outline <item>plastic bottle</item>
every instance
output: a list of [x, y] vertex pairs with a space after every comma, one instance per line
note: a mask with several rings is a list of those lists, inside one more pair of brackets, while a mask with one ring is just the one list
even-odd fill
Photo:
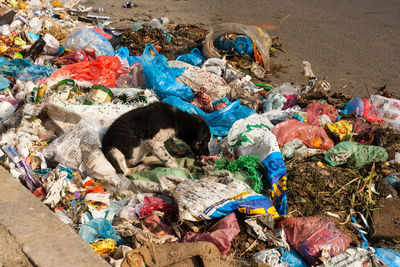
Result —
[[153, 18], [150, 22], [150, 26], [155, 27], [153, 28], [161, 29], [163, 26], [161, 22], [160, 21], [160, 20], [154, 18], [154, 20]]

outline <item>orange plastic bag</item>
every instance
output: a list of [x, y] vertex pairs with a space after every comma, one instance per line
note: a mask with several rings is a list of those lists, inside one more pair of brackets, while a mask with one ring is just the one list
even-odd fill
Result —
[[64, 77], [69, 77], [75, 80], [80, 81], [87, 81], [97, 85], [102, 85], [106, 87], [115, 87], [115, 83], [119, 76], [128, 72], [128, 70], [124, 69], [121, 64], [120, 60], [116, 57], [112, 56], [100, 56], [95, 59], [97, 60], [89, 61], [84, 61], [74, 64], [66, 65], [54, 72], [51, 78]]
[[327, 151], [334, 146], [334, 142], [330, 139], [324, 129], [320, 126], [312, 125], [292, 119], [282, 122], [278, 124], [273, 128], [272, 132], [277, 138], [280, 147], [281, 147], [288, 142], [294, 139], [299, 139], [308, 147], [313, 148], [322, 149]]

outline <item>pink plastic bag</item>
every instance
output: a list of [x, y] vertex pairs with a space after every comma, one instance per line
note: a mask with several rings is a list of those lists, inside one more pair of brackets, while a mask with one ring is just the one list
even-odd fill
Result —
[[311, 265], [317, 265], [322, 263], [319, 258], [323, 250], [327, 251], [331, 257], [333, 257], [345, 251], [351, 242], [351, 238], [339, 231], [336, 227], [334, 222], [328, 219], [316, 217], [300, 217], [296, 218], [292, 218], [286, 219], [278, 223], [278, 227], [283, 229], [289, 242], [306, 261]]
[[307, 122], [312, 125], [320, 125], [319, 120], [319, 116], [322, 115], [327, 115], [330, 119], [333, 122], [337, 122], [338, 112], [336, 108], [330, 105], [317, 102], [312, 102], [314, 103], [309, 104], [306, 109], [307, 115]]
[[292, 119], [282, 122], [278, 124], [273, 128], [272, 132], [277, 138], [280, 147], [281, 147], [288, 142], [294, 139], [299, 139], [307, 146], [311, 148], [323, 149], [327, 151], [334, 146], [334, 142], [329, 138], [324, 129], [320, 126], [312, 125]]
[[188, 232], [183, 239], [183, 242], [188, 242], [207, 241], [212, 243], [216, 245], [220, 251], [222, 255], [226, 255], [228, 253], [231, 246], [231, 242], [237, 235], [240, 231], [239, 225], [238, 225], [235, 213], [231, 213], [231, 214], [225, 217], [217, 222], [211, 227], [207, 233], [197, 234], [192, 232]]
[[64, 56], [54, 59], [54, 63], [55, 62], [65, 65], [68, 65], [78, 63], [84, 61], [94, 60], [86, 55], [86, 53], [82, 50], [77, 50], [73, 52]]
[[286, 95], [285, 93], [284, 97], [285, 97], [287, 101], [285, 102], [283, 107], [282, 110], [283, 110], [294, 107], [297, 103], [297, 95], [295, 94]]
[[154, 211], [160, 211], [164, 212], [165, 216], [168, 216], [175, 213], [177, 210], [173, 205], [160, 198], [156, 197], [147, 197], [147, 195], [144, 199], [143, 205], [140, 213], [140, 217], [145, 217], [149, 215]]
[[120, 61], [117, 57], [111, 56], [100, 56], [95, 59], [97, 60], [89, 61], [84, 61], [74, 64], [64, 66], [52, 74], [51, 78], [64, 77], [69, 77], [76, 80], [81, 81], [87, 81], [97, 85], [102, 85], [108, 87], [115, 87], [115, 83], [118, 77], [122, 74], [128, 73], [122, 66]]

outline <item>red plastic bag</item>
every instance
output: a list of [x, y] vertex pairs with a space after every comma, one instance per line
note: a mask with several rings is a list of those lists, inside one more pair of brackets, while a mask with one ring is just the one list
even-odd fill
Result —
[[349, 103], [347, 103], [345, 107], [342, 111], [343, 114], [353, 114], [361, 116], [363, 116], [367, 121], [371, 122], [375, 122], [382, 123], [383, 121], [379, 114], [369, 99], [356, 97], [352, 99]]
[[322, 115], [326, 115], [330, 118], [331, 122], [337, 122], [338, 112], [336, 108], [330, 105], [317, 102], [312, 102], [314, 103], [309, 104], [306, 109], [307, 115], [307, 122], [312, 125], [320, 125], [319, 120], [319, 116]]
[[149, 231], [158, 236], [173, 235], [174, 235], [174, 232], [172, 227], [163, 223], [157, 214], [154, 213], [146, 217], [141, 220], [142, 223]]
[[282, 122], [278, 124], [273, 128], [272, 132], [277, 138], [280, 148], [286, 143], [294, 139], [299, 139], [307, 146], [311, 148], [323, 149], [327, 151], [334, 146], [334, 142], [329, 138], [325, 131], [321, 126], [312, 125], [293, 119]]
[[334, 222], [328, 219], [316, 217], [299, 217], [297, 218], [289, 218], [278, 223], [278, 227], [283, 229], [289, 242], [306, 261], [311, 265], [317, 265], [322, 263], [319, 258], [323, 250], [327, 251], [331, 257], [333, 257], [345, 251], [351, 242], [351, 238], [339, 231], [336, 227]]
[[371, 101], [366, 98], [364, 98], [362, 99], [364, 106], [364, 110], [362, 116], [366, 118], [367, 121], [371, 122], [375, 122], [382, 123], [383, 121], [381, 117], [375, 108]]
[[183, 242], [188, 242], [207, 241], [212, 243], [216, 245], [220, 251], [222, 255], [226, 255], [231, 247], [231, 242], [237, 235], [240, 231], [239, 225], [238, 225], [235, 213], [231, 213], [231, 214], [225, 217], [214, 224], [209, 230], [209, 232], [200, 234], [189, 232], [183, 237]]
[[149, 215], [154, 211], [160, 211], [164, 212], [165, 216], [168, 216], [175, 213], [177, 210], [173, 205], [160, 198], [156, 197], [147, 197], [147, 195], [144, 199], [143, 205], [140, 213], [140, 217], [145, 217]]
[[74, 64], [64, 66], [52, 74], [51, 78], [64, 77], [69, 77], [76, 80], [81, 81], [87, 81], [97, 85], [102, 85], [106, 87], [115, 87], [115, 83], [118, 77], [122, 74], [128, 73], [122, 66], [120, 61], [117, 57], [111, 56], [100, 56], [95, 59], [97, 60], [89, 61], [84, 61]]

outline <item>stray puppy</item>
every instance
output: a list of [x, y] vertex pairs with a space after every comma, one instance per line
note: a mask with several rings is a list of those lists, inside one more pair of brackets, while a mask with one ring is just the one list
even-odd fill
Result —
[[211, 138], [210, 130], [204, 119], [200, 116], [187, 113], [163, 102], [156, 102], [146, 106], [132, 110], [124, 114], [115, 120], [105, 134], [102, 143], [102, 151], [106, 157], [114, 167], [118, 173], [122, 173], [126, 175], [132, 172], [134, 169], [130, 167], [137, 165], [148, 152], [152, 152], [164, 164], [168, 167], [176, 168], [177, 164], [174, 159], [165, 148], [164, 143], [168, 140], [175, 137], [182, 140], [189, 146], [196, 157], [203, 155], [209, 155], [208, 144]]

